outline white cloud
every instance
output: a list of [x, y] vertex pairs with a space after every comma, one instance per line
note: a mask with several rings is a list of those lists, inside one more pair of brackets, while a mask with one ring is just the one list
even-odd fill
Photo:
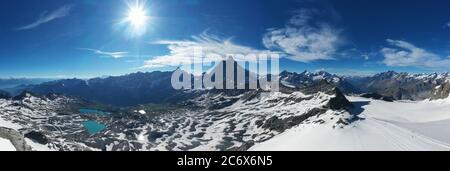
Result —
[[85, 50], [90, 51], [97, 55], [105, 57], [120, 58], [126, 57], [127, 54], [128, 56], [128, 52], [108, 52], [95, 49], [84, 48], [80, 48], [80, 50]]
[[325, 22], [319, 22], [315, 17], [321, 12], [314, 10], [302, 9], [304, 10], [297, 11], [284, 28], [273, 29], [269, 29], [269, 32], [264, 35], [263, 42], [267, 48], [282, 51], [288, 55], [290, 59], [303, 62], [310, 62], [316, 60], [329, 60], [334, 59], [333, 56], [337, 50], [337, 46], [341, 43], [340, 32], [339, 30], [334, 28]]
[[324, 72], [328, 69], [323, 68], [318, 69], [314, 70], [314, 72]]
[[386, 47], [381, 50], [381, 54], [385, 57], [383, 63], [389, 66], [399, 66], [404, 67], [409, 66], [431, 68], [442, 68], [450, 66], [450, 58], [444, 58], [436, 54], [423, 49], [405, 41], [387, 39], [386, 41], [393, 47]]
[[65, 5], [49, 13], [47, 12], [42, 13], [38, 19], [32, 23], [21, 27], [17, 28], [17, 30], [27, 30], [35, 28], [43, 24], [53, 21], [53, 20], [65, 17], [70, 14], [71, 9], [72, 11], [73, 5]]
[[[168, 55], [158, 56], [146, 61], [143, 68], [152, 68], [168, 66], [179, 66], [193, 63], [192, 59], [199, 61], [203, 60], [205, 62], [218, 61], [231, 54], [239, 54], [248, 55], [246, 54], [276, 53], [284, 56], [292, 60], [306, 62], [310, 62], [316, 60], [331, 60], [337, 51], [337, 47], [341, 42], [340, 31], [325, 22], [318, 22], [315, 17], [321, 12], [316, 10], [302, 10], [295, 12], [294, 16], [289, 21], [284, 28], [279, 28], [269, 29], [262, 39], [263, 43], [268, 50], [260, 50], [245, 46], [240, 45], [233, 43], [231, 39], [223, 39], [216, 36], [204, 33], [198, 36], [193, 36], [190, 40], [164, 41], [152, 42], [155, 44], [167, 45], [170, 52]], [[196, 48], [201, 48], [203, 55], [210, 54], [216, 54], [222, 57], [210, 56], [200, 59], [194, 59], [194, 52]], [[236, 61], [240, 60], [235, 58]]]
[[[145, 62], [143, 68], [155, 68], [169, 66], [175, 66], [186, 65], [202, 61], [206, 63], [209, 62], [220, 61], [231, 55], [239, 54], [244, 55], [252, 54], [271, 53], [276, 53], [265, 50], [259, 50], [244, 46], [233, 43], [231, 39], [222, 39], [216, 36], [204, 32], [198, 36], [193, 36], [190, 40], [172, 41], [162, 41], [152, 42], [152, 44], [156, 44], [167, 45], [169, 50], [170, 51], [168, 55], [158, 56], [151, 59]], [[195, 51], [203, 53], [200, 55], [194, 55]], [[234, 56], [235, 60], [239, 61], [240, 59]], [[210, 54], [215, 54], [215, 56], [209, 55]]]

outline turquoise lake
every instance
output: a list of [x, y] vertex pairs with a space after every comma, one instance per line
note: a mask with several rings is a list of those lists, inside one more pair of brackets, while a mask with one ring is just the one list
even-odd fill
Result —
[[102, 115], [106, 116], [110, 115], [110, 113], [101, 111], [100, 110], [90, 109], [79, 109], [79, 112], [83, 115]]
[[106, 128], [106, 125], [99, 123], [95, 121], [86, 121], [82, 123], [84, 124], [83, 125], [88, 132], [88, 133], [92, 135], [100, 132]]

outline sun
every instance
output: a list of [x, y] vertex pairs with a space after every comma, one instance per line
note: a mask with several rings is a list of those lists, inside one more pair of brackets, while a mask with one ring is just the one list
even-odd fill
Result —
[[143, 7], [139, 6], [135, 6], [135, 7], [130, 8], [127, 15], [127, 19], [126, 20], [134, 27], [141, 27], [146, 24], [146, 23], [148, 19], [147, 12]]
[[148, 24], [150, 18], [148, 15], [148, 11], [146, 8], [146, 1], [140, 0], [136, 0], [132, 1], [127, 1], [128, 10], [124, 19], [123, 22], [127, 24], [127, 29], [129, 34], [133, 37], [137, 37], [141, 36], [146, 33]]

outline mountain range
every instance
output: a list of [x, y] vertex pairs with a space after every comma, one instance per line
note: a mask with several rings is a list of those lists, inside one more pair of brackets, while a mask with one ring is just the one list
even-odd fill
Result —
[[[142, 104], [153, 103], [159, 104], [164, 103], [172, 103], [182, 101], [198, 94], [198, 91], [181, 91], [173, 89], [171, 85], [171, 77], [173, 72], [157, 72], [143, 73], [140, 72], [121, 76], [102, 78], [96, 78], [87, 80], [77, 79], [66, 79], [47, 82], [40, 84], [16, 87], [15, 91], [10, 91], [11, 95], [16, 95], [25, 90], [39, 94], [55, 93], [78, 97], [95, 102], [119, 106], [130, 106]], [[362, 77], [348, 76], [340, 76], [322, 71], [315, 73], [306, 71], [301, 73], [283, 71], [278, 75], [280, 79], [283, 88], [299, 89], [316, 84], [324, 80], [337, 87], [345, 94], [361, 94], [374, 93], [395, 100], [411, 100], [440, 99], [448, 97], [450, 77], [448, 73], [440, 74], [435, 73], [431, 74], [417, 74], [399, 73], [392, 71], [377, 74], [373, 76]]]
[[[233, 151], [244, 150], [276, 149], [280, 147], [299, 148], [286, 143], [296, 140], [300, 143], [323, 144], [322, 139], [335, 136], [337, 131], [353, 144], [355, 136], [366, 134], [378, 135], [377, 130], [388, 129], [385, 123], [367, 116], [374, 110], [382, 114], [374, 117], [398, 119], [397, 115], [404, 117], [402, 111], [410, 108], [417, 103], [412, 109], [429, 110], [440, 114], [448, 108], [441, 99], [448, 99], [450, 84], [449, 74], [416, 74], [398, 73], [391, 71], [368, 77], [346, 77], [323, 72], [306, 72], [299, 73], [284, 71], [277, 75], [271, 75], [266, 77], [280, 77], [280, 91], [247, 88], [243, 89], [229, 89], [175, 90], [171, 85], [172, 72], [157, 72], [137, 73], [120, 76], [85, 80], [79, 79], [68, 79], [52, 81], [34, 85], [20, 86], [21, 93], [0, 91], [0, 138], [9, 139], [17, 150], [99, 150], [118, 151], [163, 150], [229, 150]], [[403, 131], [396, 131], [394, 137], [410, 138], [418, 135], [408, 134]], [[419, 100], [421, 99], [435, 100], [436, 102], [398, 102], [394, 100]], [[383, 143], [391, 140], [380, 137], [381, 140], [359, 139], [361, 141]], [[205, 73], [201, 76], [196, 76], [191, 81], [205, 77], [216, 79], [213, 73]], [[363, 133], [347, 136], [344, 131], [363, 130]], [[401, 112], [383, 115], [385, 106], [391, 106], [387, 109]], [[300, 135], [301, 139], [285, 137], [296, 132], [305, 133]], [[252, 73], [244, 69], [247, 85]], [[422, 139], [416, 143], [430, 144], [430, 139]], [[235, 61], [223, 61], [224, 65], [232, 63], [239, 67]], [[401, 125], [393, 125], [389, 129], [398, 130]], [[376, 108], [366, 112], [372, 102]], [[349, 148], [346, 144], [335, 143], [330, 145], [337, 145]], [[320, 148], [319, 146], [306, 145], [300, 147]], [[311, 135], [302, 130], [313, 130]], [[411, 144], [409, 140], [399, 142]], [[386, 147], [394, 147], [388, 143]], [[355, 144], [352, 148], [363, 144]], [[418, 144], [415, 148], [423, 148]], [[368, 148], [380, 147], [375, 145]]]
[[[53, 94], [41, 95], [26, 91], [10, 99], [0, 99], [0, 137], [10, 140], [17, 149], [46, 150], [106, 150], [110, 151], [171, 150], [247, 150], [256, 144], [266, 141], [280, 134], [284, 131], [303, 124], [330, 124], [334, 128], [342, 128], [359, 119], [351, 112], [353, 105], [338, 88], [324, 80], [317, 83], [302, 87], [295, 91], [286, 87], [279, 92], [265, 91], [261, 89], [251, 90], [205, 90], [182, 92], [191, 96], [170, 105], [142, 104], [138, 106], [117, 108], [105, 106], [86, 101], [72, 96]], [[95, 122], [105, 124], [105, 129], [92, 135], [84, 125], [88, 122]], [[73, 80], [68, 80], [76, 85], [90, 86], [91, 81], [77, 82]], [[97, 113], [98, 108], [107, 112]], [[5, 126], [5, 131], [2, 135], [1, 128]], [[89, 113], [83, 113], [80, 109], [84, 109]], [[68, 86], [59, 84], [61, 88]], [[63, 83], [58, 81], [51, 84]]]
[[29, 85], [38, 84], [54, 80], [56, 80], [56, 79], [38, 78], [2, 78], [4, 79], [0, 79], [0, 89], [8, 89], [23, 85]]
[[[425, 74], [419, 74], [399, 73], [392, 71], [387, 71], [389, 72], [380, 73], [373, 76], [365, 77], [346, 77], [350, 84], [354, 85], [360, 89], [365, 92], [371, 92], [380, 94], [384, 96], [392, 97], [397, 100], [413, 100], [436, 99], [444, 98], [448, 97], [448, 87], [444, 86], [449, 83], [450, 77], [448, 73], [437, 74], [439, 73]], [[442, 86], [442, 90], [438, 88]]]

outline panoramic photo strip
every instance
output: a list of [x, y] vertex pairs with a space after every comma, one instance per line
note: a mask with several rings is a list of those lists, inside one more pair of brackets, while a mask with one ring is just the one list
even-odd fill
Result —
[[[220, 164], [258, 166], [268, 166], [281, 161], [274, 151], [450, 151], [450, 1], [438, 0], [240, 0], [1, 0], [0, 5], [0, 102], [0, 151], [119, 151], [176, 152], [178, 158], [167, 160], [178, 166], [193, 165], [207, 167]], [[226, 151], [241, 152], [247, 156], [222, 156], [225, 158], [191, 157], [189, 151], [221, 154]]]

